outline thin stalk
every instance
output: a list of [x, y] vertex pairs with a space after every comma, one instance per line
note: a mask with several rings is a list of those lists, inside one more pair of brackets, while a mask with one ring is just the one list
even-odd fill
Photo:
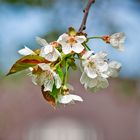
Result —
[[61, 60], [62, 61], [60, 61], [55, 65], [54, 69], [58, 69], [57, 68], [62, 62], [67, 56], [68, 58], [68, 55], [64, 55]]
[[83, 45], [86, 49], [90, 51], [91, 50], [86, 43], [83, 43]]
[[65, 68], [65, 76], [64, 81], [64, 85], [66, 85], [68, 80], [68, 74], [69, 66], [67, 62], [64, 63], [66, 63]]
[[87, 40], [94, 39], [102, 39], [102, 37], [100, 36], [94, 36], [92, 37], [88, 37]]

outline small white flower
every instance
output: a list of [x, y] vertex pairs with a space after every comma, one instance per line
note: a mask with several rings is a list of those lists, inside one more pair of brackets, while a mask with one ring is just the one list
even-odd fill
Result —
[[112, 46], [113, 47], [121, 51], [125, 50], [124, 49], [124, 44], [125, 38], [126, 38], [124, 33], [116, 33], [110, 36], [110, 40], [109, 41]]
[[18, 51], [19, 54], [24, 56], [31, 55], [36, 55], [36, 53], [27, 47], [25, 45], [24, 48]]
[[88, 77], [88, 76], [84, 71], [80, 79], [81, 84], [83, 84], [85, 88], [86, 89], [90, 88], [91, 89], [94, 91], [96, 91], [102, 89], [107, 88], [109, 84], [108, 85], [108, 80], [106, 78], [99, 76], [95, 77], [97, 78], [92, 78]]
[[90, 88], [94, 92], [99, 90], [102, 89], [107, 88], [109, 84], [107, 78], [111, 77], [115, 77], [118, 76], [118, 72], [120, 71], [121, 65], [119, 62], [115, 61], [108, 62], [107, 57], [106, 59], [107, 54], [104, 52], [100, 52], [93, 55], [93, 52], [91, 51], [87, 51], [89, 52], [85, 52], [85, 54], [81, 57], [83, 58], [82, 62], [83, 68], [84, 70], [80, 79], [81, 84], [83, 84], [86, 89]]
[[56, 72], [52, 70], [48, 64], [42, 63], [37, 65], [43, 70], [43, 71], [36, 74], [32, 74], [31, 77], [32, 75], [32, 81], [35, 85], [39, 85], [40, 86], [44, 85], [44, 91], [49, 91], [51, 92], [53, 88], [53, 87], [55, 83], [55, 85], [58, 90], [61, 86], [62, 82], [59, 76]]
[[106, 58], [107, 54], [104, 52], [100, 52], [94, 55], [93, 56], [91, 51], [89, 51], [85, 53], [82, 57], [82, 59], [84, 59], [82, 62], [82, 63], [84, 70], [88, 76], [88, 77], [92, 78], [96, 78], [99, 74], [101, 77], [107, 78], [108, 77], [106, 73], [108, 69], [108, 63], [106, 62]]
[[84, 50], [84, 46], [82, 44], [85, 40], [86, 42], [86, 37], [84, 36], [72, 36], [65, 33], [63, 34], [59, 37], [57, 41], [62, 45], [62, 50], [64, 54], [68, 54], [72, 52], [72, 51], [76, 53], [80, 53]]
[[120, 63], [116, 61], [112, 61], [109, 63], [109, 67], [108, 74], [110, 77], [118, 77], [120, 69], [121, 69], [121, 63]]
[[87, 51], [82, 57], [82, 65], [84, 69], [84, 70], [80, 79], [81, 84], [83, 84], [86, 89], [89, 88], [95, 91], [96, 90], [102, 89], [107, 87], [108, 86], [108, 82], [107, 78], [109, 77], [108, 72], [109, 67], [108, 64], [106, 56], [107, 56], [107, 53], [103, 52], [102, 51], [95, 54], [94, 55], [92, 51]]
[[72, 94], [67, 94], [69, 95], [62, 95], [64, 96], [60, 95], [58, 98], [58, 102], [62, 104], [68, 104], [74, 101], [77, 101], [82, 102], [83, 100], [80, 96]]
[[36, 41], [39, 42], [37, 43], [44, 47], [41, 48], [40, 55], [41, 56], [43, 57], [47, 60], [53, 62], [57, 60], [59, 56], [60, 57], [61, 56], [60, 52], [55, 48], [57, 44], [58, 46], [58, 43], [57, 42], [53, 42], [49, 44], [48, 45], [47, 41], [39, 37], [36, 37]]

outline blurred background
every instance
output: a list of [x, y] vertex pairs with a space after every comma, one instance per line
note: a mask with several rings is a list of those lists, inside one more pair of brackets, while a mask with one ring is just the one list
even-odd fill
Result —
[[0, 0], [0, 140], [140, 140], [140, 59], [140, 47], [139, 43], [140, 37], [140, 0], [105, 0], [107, 1], [97, 0], [96, 1], [91, 10], [88, 18], [86, 31], [89, 36], [98, 35], [106, 35], [118, 32], [125, 32], [127, 38], [124, 52], [119, 52], [109, 46], [98, 40], [92, 40], [89, 44], [95, 52], [102, 50], [107, 51], [110, 59], [116, 60], [121, 62], [123, 66], [121, 72], [120, 77], [116, 79], [110, 79], [110, 87], [98, 93], [91, 93], [84, 90], [79, 81], [80, 75], [81, 75], [80, 71], [71, 73], [69, 82], [75, 86], [75, 93], [81, 95], [85, 102], [66, 106], [58, 107], [56, 110], [49, 106], [42, 96], [39, 87], [34, 86], [24, 72], [7, 77], [4, 76], [15, 61], [21, 57], [16, 52], [25, 45], [33, 49], [40, 47], [36, 44], [35, 39], [36, 36], [43, 37], [49, 41], [56, 39], [64, 32], [66, 32], [68, 27], [72, 26], [78, 29], [82, 19], [83, 14], [82, 12], [87, 2], [87, 0], [22, 0]]

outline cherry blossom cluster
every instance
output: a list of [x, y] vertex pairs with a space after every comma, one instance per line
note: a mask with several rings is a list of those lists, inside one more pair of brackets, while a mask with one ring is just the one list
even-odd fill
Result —
[[107, 88], [109, 84], [108, 82], [108, 78], [113, 77], [117, 77], [121, 68], [121, 64], [116, 61], [110, 61], [107, 57], [107, 53], [102, 51], [98, 52], [95, 52], [91, 50], [87, 43], [92, 39], [99, 39], [109, 44], [113, 47], [121, 51], [124, 49], [124, 45], [125, 37], [124, 33], [116, 33], [112, 35], [87, 37], [87, 35], [83, 33], [80, 34], [76, 32], [74, 28], [70, 27], [68, 32], [61, 35], [59, 37], [57, 40], [49, 43], [44, 39], [37, 37], [36, 38], [37, 43], [42, 47], [36, 50], [32, 50], [25, 46], [23, 49], [19, 50], [19, 54], [24, 56], [14, 64], [9, 73], [10, 74], [15, 73], [22, 70], [27, 69], [29, 70], [29, 75], [31, 76], [33, 84], [40, 86], [44, 97], [50, 104], [54, 106], [58, 104], [68, 104], [77, 101], [84, 101], [79, 95], [72, 94], [73, 88], [68, 82], [69, 68], [76, 70], [77, 66], [77, 61], [79, 61], [78, 65], [80, 66], [81, 74], [80, 82], [84, 86], [86, 90], [90, 89], [91, 91], [96, 92], [102, 89]]

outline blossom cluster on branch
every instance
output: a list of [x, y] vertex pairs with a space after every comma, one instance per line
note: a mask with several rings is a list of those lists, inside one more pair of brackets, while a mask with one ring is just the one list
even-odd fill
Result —
[[112, 35], [103, 36], [97, 37], [95, 36], [91, 37], [87, 37], [87, 35], [83, 33], [76, 32], [74, 28], [70, 27], [67, 33], [60, 35], [58, 39], [55, 41], [48, 43], [46, 40], [39, 37], [35, 37], [37, 42], [41, 47], [40, 49], [32, 50], [25, 46], [23, 49], [19, 50], [19, 53], [24, 56], [16, 62], [9, 71], [8, 75], [27, 69], [29, 70], [29, 76], [31, 76], [33, 83], [41, 87], [42, 93], [44, 97], [51, 105], [55, 106], [58, 104], [67, 104], [71, 103], [75, 101], [84, 101], [80, 96], [70, 93], [73, 88], [68, 82], [69, 69], [71, 68], [76, 71], [77, 65], [76, 61], [79, 61], [80, 68], [82, 73], [80, 80], [81, 84], [84, 85], [85, 89], [89, 89], [95, 92], [108, 87], [108, 78], [113, 77], [117, 77], [119, 72], [121, 68], [121, 64], [116, 61], [110, 61], [107, 57], [107, 53], [102, 51], [96, 53], [90, 49], [87, 43], [92, 39], [99, 39], [109, 44], [113, 47], [119, 50], [123, 50], [124, 48], [123, 44], [125, 40], [125, 36], [124, 33], [116, 33]]

